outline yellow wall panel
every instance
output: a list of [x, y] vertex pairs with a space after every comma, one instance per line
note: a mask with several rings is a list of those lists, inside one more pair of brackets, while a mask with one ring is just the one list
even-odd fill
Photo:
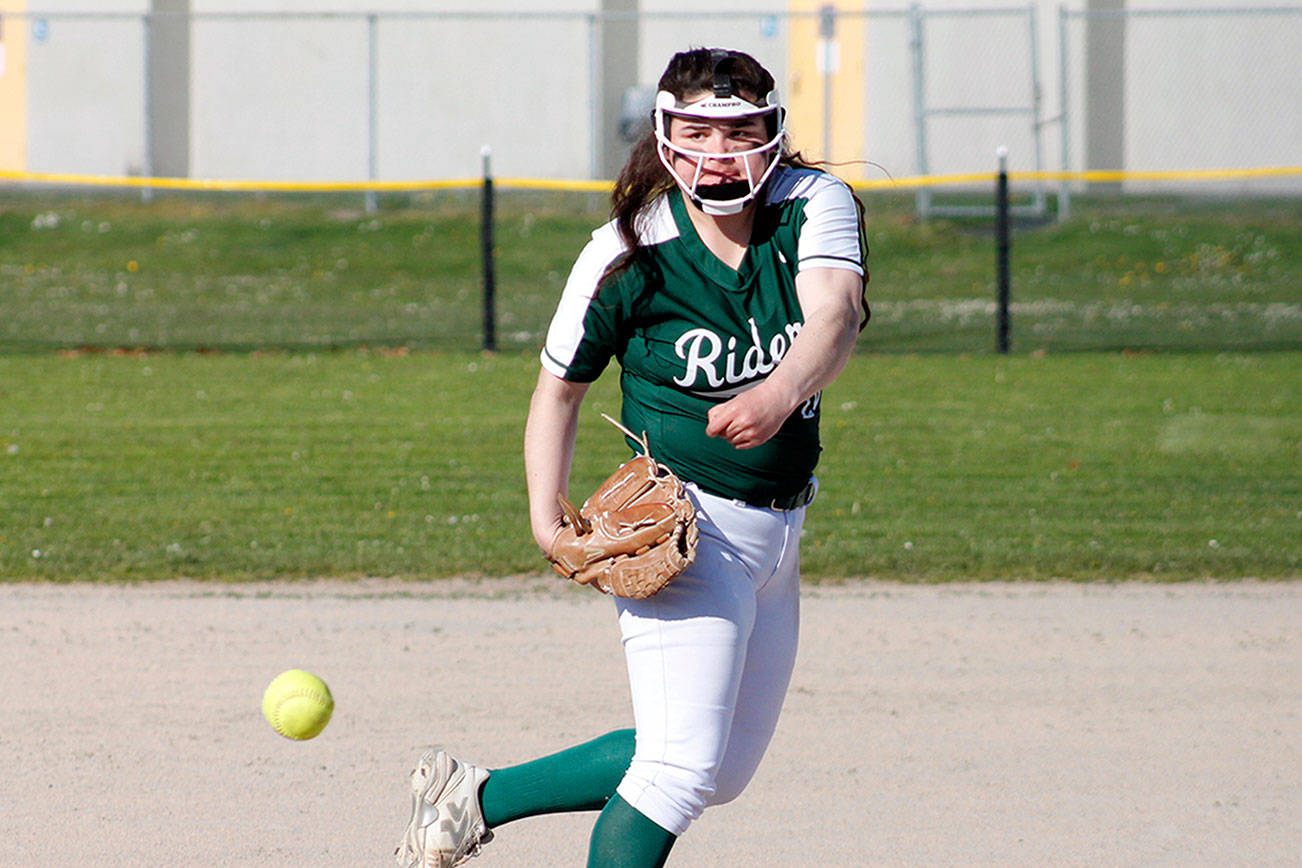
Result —
[[0, 0], [0, 169], [19, 171], [26, 169], [27, 112], [26, 63], [26, 42], [28, 27], [28, 19], [7, 14], [26, 12], [26, 0]]
[[[806, 14], [791, 18], [787, 80], [783, 87], [782, 95], [787, 108], [791, 145], [810, 159], [845, 162], [863, 159], [865, 55], [864, 16], [837, 16], [834, 35], [829, 46], [825, 45], [821, 35], [819, 16]], [[862, 11], [862, 3], [847, 0], [789, 0], [789, 11], [808, 14], [830, 5], [841, 11]], [[848, 165], [835, 170], [848, 181], [863, 177], [862, 165]], [[826, 99], [825, 65], [831, 69], [830, 101]], [[829, 123], [825, 123], [825, 102], [831, 106]], [[830, 137], [830, 154], [825, 139]]]

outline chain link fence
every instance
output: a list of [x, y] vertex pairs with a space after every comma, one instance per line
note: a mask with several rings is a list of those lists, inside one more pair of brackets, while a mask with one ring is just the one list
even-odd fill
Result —
[[1128, 192], [1299, 193], [1302, 183], [1297, 173], [1217, 178], [1198, 174], [1199, 170], [1297, 167], [1302, 161], [1302, 66], [1302, 5], [1231, 8], [1225, 4], [1212, 7], [1076, 10], [1064, 7], [1059, 18], [1059, 97], [1066, 123], [1058, 160], [1065, 170], [1119, 171], [1131, 176], [1116, 181]]
[[[896, 351], [990, 351], [994, 344], [994, 258], [983, 215], [992, 199], [996, 147], [1007, 146], [1020, 228], [1071, 215], [1062, 225], [1014, 235], [1012, 349], [1273, 349], [1302, 347], [1302, 307], [1298, 303], [1302, 175], [1196, 176], [1196, 170], [1302, 166], [1301, 6], [1098, 11], [1022, 4], [985, 8], [937, 2], [864, 9], [602, 13], [31, 12], [1, 16], [7, 87], [21, 70], [26, 106], [20, 123], [0, 125], [0, 156], [19, 130], [26, 172], [308, 182], [477, 178], [486, 144], [498, 178], [607, 179], [628, 145], [621, 133], [671, 52], [693, 44], [733, 46], [757, 55], [775, 74], [790, 110], [794, 144], [812, 158], [831, 157], [869, 200], [875, 316], [865, 346]], [[123, 200], [90, 202], [23, 187], [0, 191], [0, 350], [62, 347], [301, 348], [376, 345], [469, 349], [480, 344], [480, 269], [475, 192], [389, 194], [380, 213], [366, 213], [360, 196], [170, 194], [151, 211], [134, 211]], [[497, 237], [501, 347], [536, 347], [573, 256], [604, 212], [601, 194], [505, 192]], [[911, 222], [919, 213], [955, 221]]]

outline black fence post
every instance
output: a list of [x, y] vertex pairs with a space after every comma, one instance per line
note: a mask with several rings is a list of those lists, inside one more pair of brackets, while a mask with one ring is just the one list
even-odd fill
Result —
[[1007, 148], [1001, 146], [998, 150], [999, 168], [996, 195], [996, 253], [997, 303], [997, 353], [1008, 354], [1010, 347], [1010, 272], [1009, 268], [1010, 250], [1009, 206], [1007, 163]]
[[486, 145], [481, 150], [483, 169], [483, 183], [481, 201], [481, 237], [483, 284], [483, 351], [496, 351], [494, 241], [494, 194], [491, 170], [491, 148]]

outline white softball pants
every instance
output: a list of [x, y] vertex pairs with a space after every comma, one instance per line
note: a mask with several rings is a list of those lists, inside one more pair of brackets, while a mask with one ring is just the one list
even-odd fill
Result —
[[636, 730], [635, 755], [616, 792], [630, 805], [667, 830], [680, 836], [708, 805], [727, 803], [739, 795], [753, 776], [775, 730], [795, 661], [799, 618], [799, 539], [806, 509], [776, 510], [752, 507], [687, 486], [697, 506], [700, 535], [695, 562], [667, 588], [649, 600], [616, 600], [629, 677]]

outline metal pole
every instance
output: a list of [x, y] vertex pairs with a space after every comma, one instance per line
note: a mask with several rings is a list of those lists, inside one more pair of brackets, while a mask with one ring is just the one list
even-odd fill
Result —
[[[915, 3], [909, 7], [911, 34], [911, 43], [913, 74], [913, 93], [915, 128], [915, 152], [918, 175], [925, 176], [928, 172], [925, 96], [925, 71], [923, 35], [923, 12], [919, 4]], [[919, 217], [926, 219], [930, 206], [930, 193], [927, 187], [919, 187], [915, 194], [915, 204]]]
[[597, 14], [588, 13], [588, 87], [589, 115], [589, 178], [595, 180], [601, 178], [601, 110], [600, 103], [603, 91], [599, 81], [601, 62]]
[[[1034, 150], [1034, 168], [1037, 173], [1044, 172], [1042, 139], [1043, 125], [1041, 121], [1042, 107], [1042, 94], [1039, 60], [1038, 21], [1035, 5], [1029, 5], [1027, 10], [1030, 34], [1029, 44], [1032, 86], [1032, 115]], [[1047, 209], [1046, 184], [1038, 179], [1035, 186], [1034, 203], [1035, 214], [1042, 217]]]
[[[154, 173], [154, 136], [152, 123], [154, 94], [151, 81], [153, 69], [152, 44], [152, 14], [146, 13], [142, 15], [143, 31], [144, 77], [143, 87], [144, 117], [143, 124], [144, 144], [142, 174], [147, 178], [152, 178]], [[153, 197], [152, 188], [144, 185], [141, 189], [141, 200], [146, 203], [151, 202]]]
[[491, 167], [491, 146], [485, 145], [481, 150], [483, 170], [483, 183], [481, 205], [481, 240], [483, 271], [483, 351], [496, 351], [495, 306], [494, 231], [494, 197]]
[[996, 196], [996, 263], [998, 299], [997, 304], [997, 352], [1004, 354], [1009, 353], [1010, 341], [1010, 280], [1009, 265], [1010, 251], [1008, 178], [1007, 169], [1007, 147], [1000, 146], [997, 151], [999, 167]]
[[[368, 53], [368, 88], [367, 92], [368, 102], [368, 149], [367, 153], [368, 169], [368, 180], [374, 182], [377, 178], [378, 133], [377, 128], [377, 15], [370, 12], [367, 17]], [[365, 213], [374, 214], [378, 208], [376, 192], [368, 189], [365, 194]]]
[[[1059, 5], [1058, 10], [1059, 34], [1059, 73], [1060, 91], [1059, 95], [1060, 141], [1060, 171], [1064, 173], [1069, 172], [1070, 160], [1069, 133], [1071, 119], [1069, 109], [1069, 56], [1068, 11], [1064, 5]], [[1057, 207], [1057, 221], [1061, 222], [1070, 218], [1070, 185], [1065, 175], [1060, 182]]]

